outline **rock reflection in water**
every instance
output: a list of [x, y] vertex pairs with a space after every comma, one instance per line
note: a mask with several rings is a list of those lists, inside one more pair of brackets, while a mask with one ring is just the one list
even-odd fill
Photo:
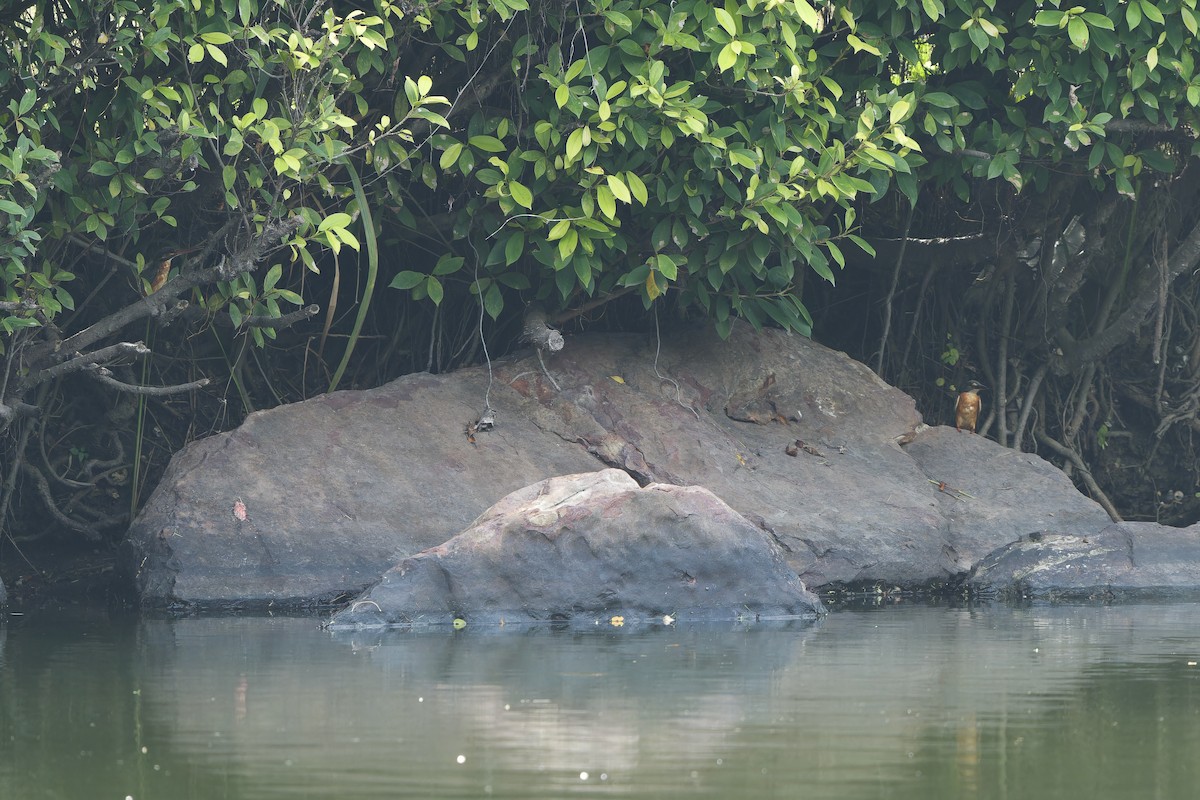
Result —
[[459, 631], [332, 635], [306, 619], [90, 620], [40, 630], [36, 620], [0, 629], [0, 797], [267, 798], [479, 797], [546, 798], [591, 792], [628, 797], [993, 798], [1187, 796], [1200, 781], [1200, 673], [1196, 605], [1142, 607], [918, 608], [836, 613], [816, 625], [597, 628], [593, 631]]

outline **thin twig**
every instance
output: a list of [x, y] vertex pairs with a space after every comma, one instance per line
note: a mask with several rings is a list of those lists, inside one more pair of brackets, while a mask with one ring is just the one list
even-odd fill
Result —
[[657, 303], [654, 307], [654, 313], [656, 340], [656, 347], [653, 368], [656, 376], [661, 380], [665, 380], [669, 382], [674, 386], [676, 393], [675, 399], [678, 405], [691, 411], [699, 421], [700, 416], [694, 407], [683, 402], [682, 397], [682, 390], [678, 382], [672, 378], [661, 373], [658, 366], [662, 340], [659, 325], [658, 308]]
[[320, 310], [319, 304], [311, 304], [307, 306], [278, 317], [273, 317], [266, 315], [251, 315], [244, 318], [243, 325], [250, 327], [268, 328], [280, 330], [315, 316]]
[[884, 319], [875, 372], [882, 377], [883, 364], [887, 341], [890, 334], [893, 303], [898, 284], [904, 257], [909, 241], [908, 236], [910, 232], [915, 210], [915, 202], [909, 209], [900, 248], [896, 258], [890, 288], [884, 304]]
[[202, 388], [211, 382], [207, 377], [188, 383], [166, 386], [144, 386], [126, 383], [113, 378], [110, 371], [102, 367], [94, 366], [87, 371], [89, 375], [107, 386], [116, 390], [133, 394], [147, 396], [163, 396], [182, 393]]

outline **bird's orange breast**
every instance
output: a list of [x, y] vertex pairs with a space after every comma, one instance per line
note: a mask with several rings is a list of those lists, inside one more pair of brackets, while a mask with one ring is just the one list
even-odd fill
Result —
[[976, 392], [962, 392], [958, 398], [955, 411], [955, 419], [956, 429], [975, 432], [982, 401]]

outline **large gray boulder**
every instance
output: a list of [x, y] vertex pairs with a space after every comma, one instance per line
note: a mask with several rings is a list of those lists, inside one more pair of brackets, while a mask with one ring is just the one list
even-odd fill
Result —
[[624, 471], [608, 470], [549, 479], [509, 494], [448, 542], [404, 559], [332, 621], [332, 628], [464, 623], [486, 625], [549, 622], [622, 624], [648, 620], [721, 621], [819, 615], [824, 610], [819, 599], [807, 590], [785, 560], [782, 549], [766, 534], [704, 488], [654, 484], [642, 488]]
[[1200, 596], [1200, 525], [1177, 529], [1146, 522], [1124, 522], [1110, 525], [1092, 533], [1037, 532], [1020, 538], [982, 559], [970, 575], [968, 583], [975, 591], [1008, 598], [1055, 599], [1176, 598]]
[[[541, 362], [532, 352], [443, 376], [410, 375], [373, 390], [341, 392], [251, 415], [239, 429], [194, 443], [177, 455], [129, 534], [125, 559], [145, 602], [190, 604], [301, 603], [351, 597], [398, 561], [452, 539], [505, 494], [553, 476], [617, 467], [642, 484], [702, 485], [780, 544], [791, 567], [811, 589], [838, 584], [926, 585], [963, 576], [982, 556], [1022, 535], [1051, 527], [1080, 532], [1108, 524], [1104, 512], [1037, 456], [1012, 452], [980, 437], [923, 425], [912, 398], [882, 382], [862, 364], [800, 336], [738, 325], [725, 341], [706, 328], [661, 341], [646, 335], [581, 335]], [[487, 411], [495, 414], [495, 429], [467, 435], [466, 426]]]

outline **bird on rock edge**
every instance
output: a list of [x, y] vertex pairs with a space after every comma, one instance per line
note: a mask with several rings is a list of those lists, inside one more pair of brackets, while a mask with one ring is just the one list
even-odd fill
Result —
[[955, 407], [955, 428], [960, 431], [966, 430], [975, 434], [981, 407], [981, 401], [979, 390], [987, 388], [975, 380], [971, 380], [959, 395]]

